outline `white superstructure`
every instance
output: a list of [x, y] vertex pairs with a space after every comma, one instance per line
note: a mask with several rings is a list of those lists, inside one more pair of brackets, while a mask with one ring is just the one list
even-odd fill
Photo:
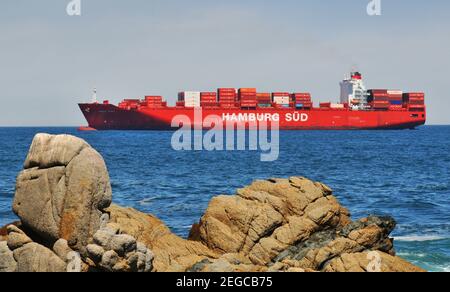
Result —
[[340, 84], [341, 90], [340, 103], [348, 103], [351, 108], [355, 110], [363, 110], [367, 108], [367, 91], [365, 87], [362, 79], [362, 75], [358, 72], [352, 72], [350, 78], [343, 80]]

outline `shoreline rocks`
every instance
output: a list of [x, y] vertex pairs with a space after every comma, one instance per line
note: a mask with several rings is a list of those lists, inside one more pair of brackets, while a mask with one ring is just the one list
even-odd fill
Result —
[[239, 190], [232, 196], [221, 195], [213, 198], [199, 222], [193, 225], [188, 239], [184, 239], [172, 233], [164, 223], [154, 216], [112, 204], [112, 193], [107, 169], [102, 157], [86, 142], [74, 136], [38, 134], [34, 139], [24, 165], [24, 170], [18, 175], [13, 210], [20, 217], [20, 222], [0, 228], [0, 272], [59, 272], [64, 271], [87, 272], [231, 272], [348, 272], [386, 271], [391, 272], [419, 272], [423, 270], [395, 256], [394, 243], [389, 236], [396, 224], [393, 218], [373, 216], [352, 222], [348, 210], [340, 205], [329, 186], [301, 177], [261, 180]]

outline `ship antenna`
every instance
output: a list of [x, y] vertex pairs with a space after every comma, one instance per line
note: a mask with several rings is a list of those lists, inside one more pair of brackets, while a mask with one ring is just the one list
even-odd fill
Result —
[[97, 103], [97, 90], [95, 87], [93, 90], [92, 101], [93, 103]]

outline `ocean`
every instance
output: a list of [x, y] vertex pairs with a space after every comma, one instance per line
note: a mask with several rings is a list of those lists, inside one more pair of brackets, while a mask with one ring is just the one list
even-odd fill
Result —
[[393, 234], [398, 255], [430, 271], [450, 271], [450, 126], [427, 126], [413, 131], [330, 131], [280, 132], [280, 156], [276, 162], [260, 162], [260, 152], [244, 151], [215, 152], [199, 151], [175, 151], [170, 147], [172, 132], [79, 132], [74, 128], [0, 128], [0, 226], [9, 223], [17, 219], [11, 210], [16, 175], [21, 169], [33, 136], [38, 132], [73, 134], [86, 140], [103, 155], [109, 169], [113, 191], [113, 200], [120, 205], [133, 207], [141, 211], [154, 214], [165, 222], [178, 235], [186, 237], [192, 224], [198, 220], [205, 210], [211, 197], [221, 194], [234, 194], [236, 189], [249, 184], [254, 180], [275, 177], [303, 176], [325, 183], [331, 187], [342, 204], [350, 210], [354, 219], [372, 215], [392, 215], [399, 223]]

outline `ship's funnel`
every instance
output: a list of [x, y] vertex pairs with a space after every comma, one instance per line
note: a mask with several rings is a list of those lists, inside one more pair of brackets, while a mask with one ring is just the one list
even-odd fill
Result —
[[358, 80], [362, 80], [362, 74], [358, 72], [352, 72], [351, 74], [351, 78], [354, 79]]

